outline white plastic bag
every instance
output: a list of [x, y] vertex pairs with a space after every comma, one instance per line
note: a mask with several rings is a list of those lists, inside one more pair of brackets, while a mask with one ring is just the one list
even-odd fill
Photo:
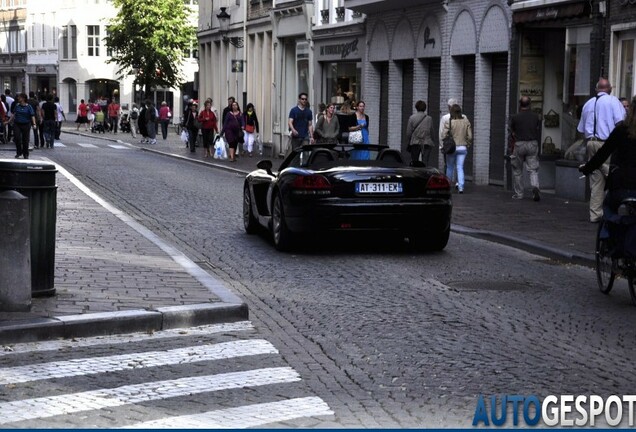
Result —
[[255, 146], [256, 146], [258, 150], [258, 154], [261, 155], [263, 154], [263, 144], [260, 134], [256, 134], [255, 139]]
[[184, 129], [181, 133], [181, 139], [184, 143], [188, 143], [189, 138], [188, 135], [188, 131]]
[[224, 160], [228, 158], [227, 148], [227, 144], [225, 140], [222, 136], [220, 136], [220, 135], [216, 137], [214, 147], [215, 151], [214, 152], [214, 158], [217, 159], [222, 159]]

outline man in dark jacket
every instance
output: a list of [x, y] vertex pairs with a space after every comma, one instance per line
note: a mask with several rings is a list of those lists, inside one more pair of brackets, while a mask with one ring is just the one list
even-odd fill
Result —
[[515, 193], [512, 198], [515, 199], [523, 199], [524, 189], [522, 174], [524, 163], [529, 174], [533, 197], [534, 201], [540, 201], [540, 195], [538, 171], [539, 169], [538, 144], [541, 122], [538, 115], [531, 110], [531, 99], [527, 96], [521, 96], [519, 103], [519, 113], [513, 116], [510, 121], [510, 131], [515, 140], [514, 150], [510, 158], [513, 176], [513, 184]]

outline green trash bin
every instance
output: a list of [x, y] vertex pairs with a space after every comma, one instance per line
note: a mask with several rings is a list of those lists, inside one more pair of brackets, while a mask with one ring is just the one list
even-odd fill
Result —
[[15, 190], [27, 197], [29, 201], [30, 221], [31, 275], [33, 297], [55, 295], [54, 278], [57, 197], [56, 175], [57, 171], [55, 164], [46, 161], [0, 159], [0, 191]]

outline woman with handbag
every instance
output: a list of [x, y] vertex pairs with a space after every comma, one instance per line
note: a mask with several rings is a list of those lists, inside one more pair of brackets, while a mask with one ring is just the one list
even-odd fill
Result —
[[198, 137], [198, 133], [200, 124], [197, 119], [198, 115], [198, 102], [193, 102], [190, 107], [190, 109], [185, 116], [184, 122], [184, 126], [188, 131], [188, 136], [189, 140], [188, 142], [191, 153], [194, 153], [196, 149], [196, 144]]
[[204, 157], [213, 156], [215, 133], [218, 133], [218, 129], [217, 118], [215, 114], [212, 110], [212, 99], [207, 99], [204, 104], [204, 109], [198, 114], [197, 119], [201, 127], [204, 152]]
[[236, 152], [238, 147], [239, 141], [243, 141], [244, 136], [241, 111], [237, 102], [232, 102], [231, 106], [231, 110], [227, 113], [223, 123], [223, 128], [221, 132], [228, 144], [229, 150], [229, 162], [236, 162]]
[[473, 136], [471, 123], [462, 113], [461, 107], [455, 103], [450, 109], [450, 116], [449, 121], [444, 123], [443, 136], [450, 134], [454, 140], [456, 147], [454, 152], [446, 153], [446, 176], [452, 180], [455, 169], [457, 169], [457, 187], [460, 194], [464, 192], [464, 163], [469, 147], [472, 143]]
[[[369, 124], [369, 117], [365, 113], [365, 101], [358, 101], [356, 108], [354, 119], [355, 119], [355, 124], [349, 127], [349, 144], [369, 144], [369, 134], [368, 130]], [[351, 158], [359, 160], [370, 160], [370, 152], [367, 150], [353, 150], [351, 153]]]
[[253, 103], [248, 103], [246, 107], [246, 111], [243, 115], [244, 143], [243, 149], [249, 153], [249, 157], [253, 157], [253, 148], [255, 140], [255, 136], [259, 133], [259, 125], [258, 118], [255, 111]]

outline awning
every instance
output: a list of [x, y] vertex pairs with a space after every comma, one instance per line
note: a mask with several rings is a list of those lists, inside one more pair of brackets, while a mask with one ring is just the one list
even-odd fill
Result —
[[577, 17], [582, 16], [585, 12], [585, 3], [580, 2], [578, 3], [566, 4], [525, 10], [513, 13], [513, 22], [516, 24], [531, 22]]

